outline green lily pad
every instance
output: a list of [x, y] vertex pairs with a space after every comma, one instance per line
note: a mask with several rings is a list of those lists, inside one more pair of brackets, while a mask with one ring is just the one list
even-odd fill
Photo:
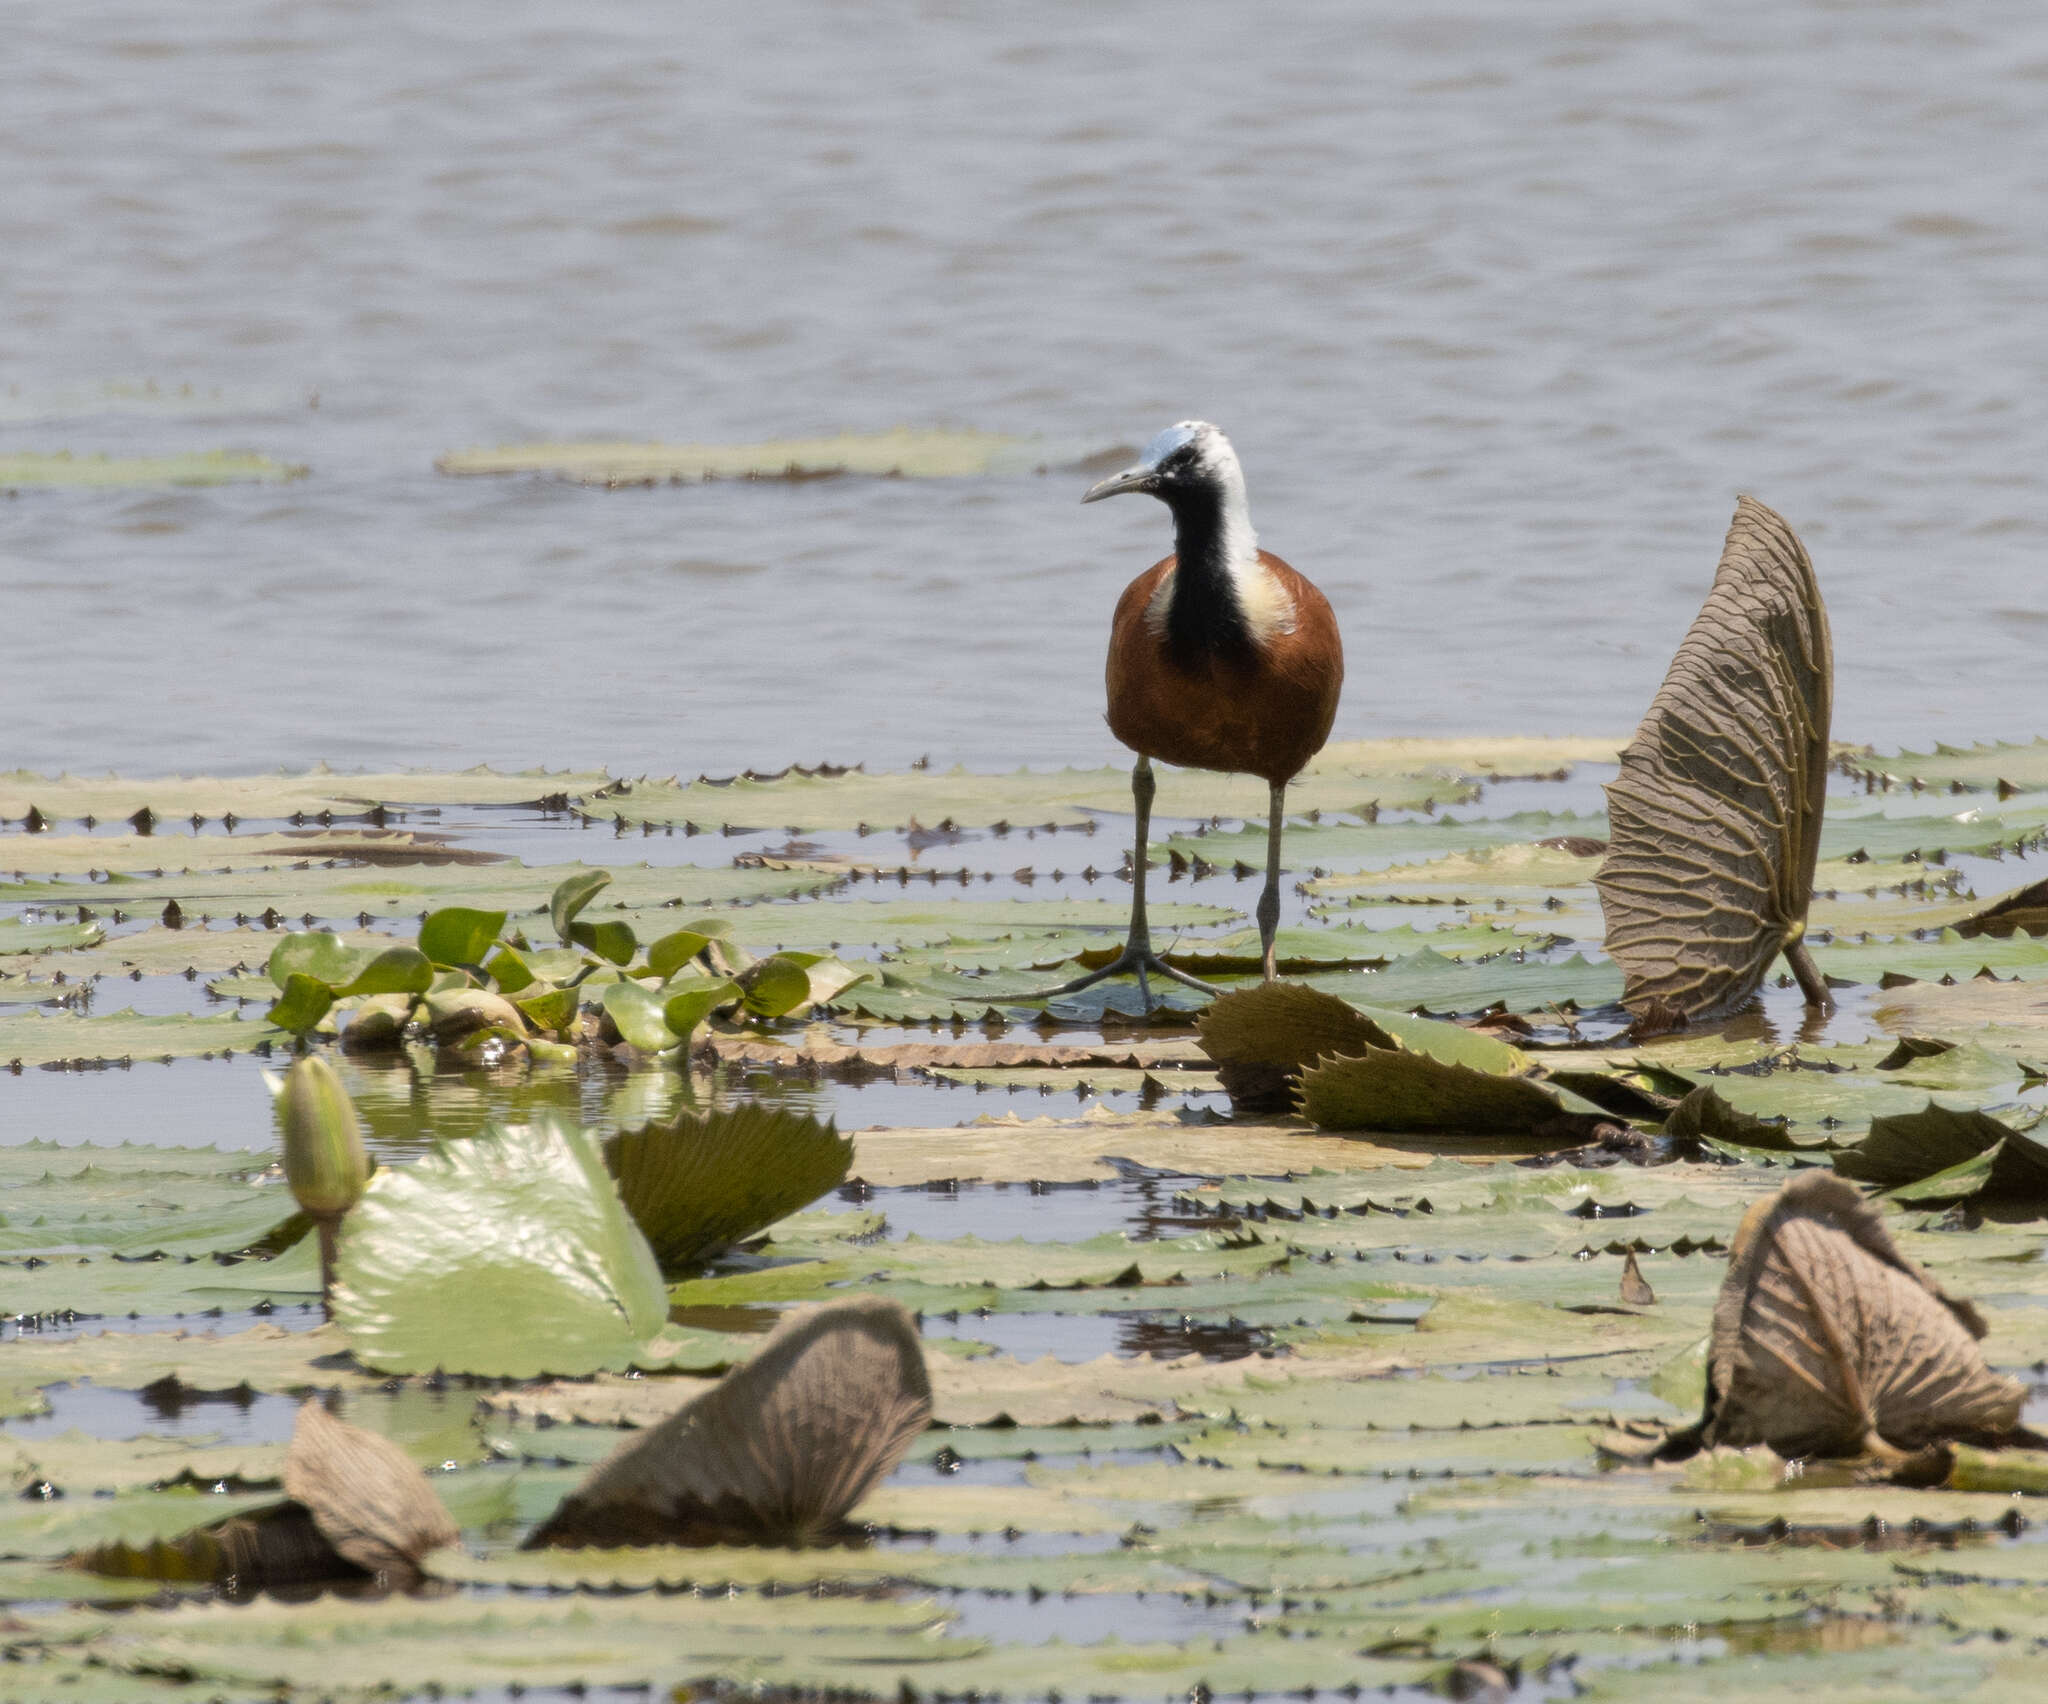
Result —
[[527, 1377], [626, 1367], [661, 1328], [667, 1309], [654, 1256], [622, 1205], [594, 1142], [578, 1130], [540, 1121], [441, 1146], [411, 1167], [381, 1169], [343, 1225], [333, 1300], [333, 1316], [364, 1364], [389, 1372], [461, 1372], [496, 1377]]

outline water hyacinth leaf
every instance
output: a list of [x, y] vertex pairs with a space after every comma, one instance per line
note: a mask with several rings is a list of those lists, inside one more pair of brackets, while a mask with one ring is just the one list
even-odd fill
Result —
[[292, 972], [285, 978], [280, 996], [267, 1011], [267, 1020], [279, 1029], [302, 1035], [310, 1031], [324, 1019], [334, 1003], [334, 993], [327, 983], [307, 974]]
[[865, 1297], [831, 1304], [782, 1320], [755, 1357], [659, 1425], [635, 1435], [595, 1469], [530, 1538], [526, 1547], [729, 1543], [804, 1546], [833, 1538], [852, 1509], [901, 1461], [931, 1420], [932, 1395], [917, 1327], [902, 1307]]
[[1566, 1109], [1553, 1093], [1524, 1078], [1497, 1076], [1416, 1054], [1375, 1049], [1355, 1058], [1331, 1058], [1302, 1074], [1301, 1111], [1323, 1129], [1518, 1137], [1555, 1147], [1581, 1146], [1607, 1127], [1600, 1117]]
[[1868, 1450], [1910, 1451], [1949, 1438], [1982, 1441], [2010, 1434], [2017, 1425], [2025, 1387], [1988, 1369], [1977, 1345], [1985, 1326], [1973, 1307], [1950, 1299], [1925, 1273], [1899, 1253], [1881, 1216], [1848, 1182], [1828, 1171], [1810, 1171], [1748, 1210], [1737, 1234], [1715, 1311], [1709, 1353], [1710, 1391], [1704, 1441], [1739, 1448], [1765, 1443], [1782, 1456], [1856, 1456]]
[[679, 1039], [664, 1020], [664, 1003], [658, 995], [632, 980], [621, 980], [606, 985], [602, 992], [602, 1006], [627, 1044], [646, 1052], [659, 1052], [674, 1046]]
[[749, 967], [736, 978], [744, 994], [743, 1007], [752, 1016], [776, 1018], [790, 1013], [811, 1001], [811, 982], [807, 969], [790, 955], [776, 954]]
[[525, 956], [508, 946], [501, 944], [482, 965], [501, 993], [516, 995], [531, 988], [541, 979]]
[[614, 966], [623, 967], [630, 965], [637, 953], [637, 938], [631, 926], [623, 921], [611, 920], [593, 924], [581, 921], [572, 922], [569, 926], [569, 938], [575, 944], [587, 948]]
[[541, 1030], [561, 1031], [576, 1018], [579, 1005], [577, 991], [572, 988], [549, 988], [544, 993], [517, 996], [512, 1003], [531, 1025]]
[[411, 945], [397, 945], [376, 953], [365, 963], [350, 982], [336, 990], [337, 997], [373, 996], [395, 994], [425, 994], [435, 983], [434, 967], [423, 952]]
[[650, 943], [645, 954], [649, 971], [666, 982], [704, 950], [711, 936], [694, 928], [684, 928], [673, 932]]
[[417, 944], [420, 951], [436, 965], [452, 967], [480, 965], [504, 926], [507, 914], [503, 911], [489, 911], [460, 907], [445, 907], [430, 913], [421, 926]]
[[1797, 947], [1803, 933], [1820, 841], [1832, 700], [1832, 656], [1826, 615], [1807, 553], [1781, 517], [1745, 496], [1739, 501], [1711, 593], [1679, 650], [1607, 793], [1612, 846], [1595, 879], [1606, 920], [1606, 947], [1625, 972], [1624, 1004], [1640, 1018], [1656, 1011], [1681, 1022], [1728, 1010], [1754, 994], [1780, 950]]
[[337, 990], [351, 982], [376, 955], [373, 948], [349, 946], [331, 931], [292, 931], [275, 945], [265, 965], [268, 976], [282, 990], [292, 975], [304, 975]]
[[571, 926], [580, 913], [598, 893], [611, 884], [613, 877], [607, 869], [580, 870], [564, 879], [555, 887], [550, 899], [550, 917], [558, 938], [564, 945], [573, 945]]
[[653, 1253], [623, 1206], [597, 1147], [584, 1132], [543, 1118], [440, 1146], [414, 1165], [380, 1169], [342, 1229], [332, 1312], [360, 1362], [388, 1373], [458, 1372], [490, 1377], [574, 1376], [627, 1366], [666, 1321], [667, 1301]]
[[683, 979], [669, 984], [663, 991], [663, 1020], [676, 1037], [685, 1041], [713, 1010], [739, 997], [739, 985], [728, 978], [712, 979]]
[[420, 1469], [394, 1442], [331, 1416], [317, 1398], [301, 1404], [284, 1468], [284, 1487], [288, 1495], [307, 1509], [320, 1532], [337, 1553], [359, 1569], [401, 1587], [416, 1582], [422, 1557], [458, 1539], [456, 1526]]
[[674, 1119], [623, 1132], [604, 1143], [604, 1157], [627, 1207], [666, 1269], [689, 1265], [717, 1249], [751, 1236], [816, 1200], [846, 1179], [854, 1147], [832, 1124], [762, 1103], [747, 1103], [709, 1114], [679, 1113]]

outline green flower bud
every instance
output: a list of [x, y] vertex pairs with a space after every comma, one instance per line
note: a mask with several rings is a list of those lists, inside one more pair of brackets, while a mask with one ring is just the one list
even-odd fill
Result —
[[362, 1195], [370, 1170], [357, 1113], [336, 1071], [321, 1057], [309, 1056], [296, 1061], [287, 1072], [276, 1101], [283, 1130], [284, 1167], [289, 1185], [301, 1209], [317, 1219], [331, 1219], [347, 1212]]

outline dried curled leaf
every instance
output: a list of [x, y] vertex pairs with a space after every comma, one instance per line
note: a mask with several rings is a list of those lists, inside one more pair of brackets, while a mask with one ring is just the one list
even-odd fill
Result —
[[811, 1203], [844, 1180], [852, 1161], [853, 1144], [830, 1123], [758, 1102], [703, 1115], [680, 1113], [669, 1122], [620, 1133], [604, 1142], [604, 1157], [626, 1207], [666, 1270], [688, 1265], [719, 1248], [753, 1234]]
[[284, 1468], [284, 1486], [289, 1496], [307, 1508], [321, 1534], [339, 1555], [361, 1569], [404, 1585], [417, 1577], [420, 1558], [458, 1538], [456, 1525], [417, 1465], [392, 1441], [333, 1417], [317, 1399], [301, 1404]]
[[1601, 1117], [1567, 1110], [1552, 1093], [1525, 1078], [1494, 1075], [1415, 1053], [1374, 1049], [1355, 1058], [1331, 1058], [1303, 1074], [1300, 1110], [1322, 1129], [1522, 1137], [1555, 1147], [1574, 1147], [1598, 1138], [1610, 1125]]
[[316, 1398], [299, 1409], [283, 1475], [289, 1499], [143, 1545], [110, 1544], [74, 1557], [75, 1565], [106, 1576], [216, 1585], [246, 1593], [368, 1577], [383, 1585], [408, 1590], [419, 1583], [421, 1559], [459, 1537], [455, 1523], [419, 1468], [391, 1441], [334, 1418]]
[[1220, 1078], [1237, 1112], [1292, 1110], [1296, 1082], [1304, 1068], [1329, 1055], [1358, 1055], [1369, 1049], [1391, 1049], [1398, 1045], [1388, 1033], [1341, 998], [1306, 986], [1276, 981], [1221, 995], [1197, 1019], [1197, 1035], [1204, 1052], [1218, 1065]]
[[1910, 1451], [1943, 1439], [1994, 1439], [2010, 1434], [2018, 1422], [2024, 1387], [1989, 1370], [1976, 1343], [1985, 1328], [1974, 1307], [1951, 1298], [1896, 1249], [1879, 1213], [1846, 1181], [1825, 1170], [1804, 1173], [1744, 1215], [1712, 1321], [1705, 1444], [1742, 1448], [1763, 1442], [1783, 1456], [1855, 1456], [1867, 1451]]
[[916, 1325], [900, 1306], [877, 1298], [836, 1303], [783, 1319], [754, 1358], [663, 1422], [628, 1441], [597, 1467], [526, 1542], [526, 1547], [746, 1543], [805, 1545], [829, 1538], [848, 1512], [895, 1467], [931, 1419], [931, 1391]]
[[1612, 846], [1595, 879], [1606, 918], [1606, 948], [1626, 973], [1623, 1003], [1635, 1014], [1659, 1010], [1687, 1021], [1729, 1010], [1754, 994], [1778, 953], [1802, 937], [1819, 845], [1832, 703], [1832, 657], [1826, 614], [1808, 555], [1784, 520], [1751, 498], [1741, 497], [1711, 591], [1607, 790]]

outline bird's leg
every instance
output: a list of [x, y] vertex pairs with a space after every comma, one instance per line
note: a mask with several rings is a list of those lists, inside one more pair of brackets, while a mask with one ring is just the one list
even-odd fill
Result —
[[1281, 854], [1284, 819], [1285, 782], [1270, 783], [1270, 806], [1266, 882], [1257, 907], [1256, 916], [1260, 931], [1264, 979], [1270, 982], [1276, 979], [1276, 936], [1280, 907]]
[[1133, 893], [1129, 933], [1124, 949], [1111, 964], [1030, 998], [1048, 998], [1078, 991], [1113, 976], [1135, 972], [1146, 1011], [1152, 1004], [1147, 975], [1150, 971], [1208, 994], [1216, 991], [1208, 984], [1169, 965], [1151, 950], [1146, 900], [1149, 822], [1156, 784], [1148, 757], [1140, 756], [1132, 772], [1135, 824], [1132, 879]]

